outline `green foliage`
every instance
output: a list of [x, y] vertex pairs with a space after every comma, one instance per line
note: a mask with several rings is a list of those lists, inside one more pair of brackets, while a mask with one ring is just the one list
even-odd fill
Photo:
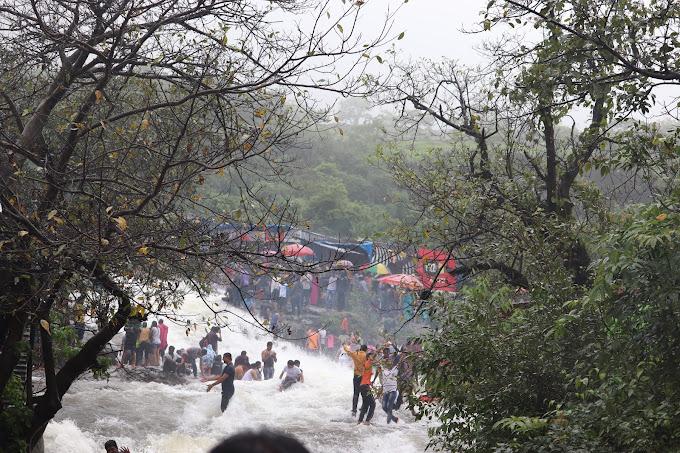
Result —
[[80, 349], [78, 343], [77, 334], [72, 326], [64, 326], [60, 327], [53, 327], [51, 331], [52, 335], [53, 347], [55, 362], [60, 365], [64, 364], [69, 359], [76, 355]]
[[25, 395], [22, 383], [18, 376], [13, 374], [0, 397], [2, 404], [0, 412], [0, 439], [5, 439], [1, 444], [5, 446], [6, 450], [0, 449], [0, 453], [25, 451], [27, 444], [23, 437], [25, 430], [25, 426], [29, 424], [31, 419], [31, 411], [25, 406]]
[[423, 406], [423, 415], [440, 419], [442, 424], [432, 429], [433, 445], [456, 451], [471, 446], [473, 451], [489, 451], [498, 443], [517, 433], [527, 434], [545, 426], [540, 421], [551, 408], [552, 400], [559, 400], [567, 383], [560, 363], [566, 358], [564, 351], [576, 346], [560, 341], [546, 342], [546, 330], [561, 315], [561, 309], [552, 304], [533, 304], [524, 309], [513, 309], [513, 291], [507, 287], [495, 285], [486, 279], [480, 279], [462, 291], [462, 297], [454, 300], [439, 299], [432, 317], [439, 328], [423, 338], [425, 352], [420, 368], [424, 374], [428, 394], [440, 399], [439, 404]]
[[[297, 210], [300, 225], [317, 232], [353, 239], [372, 237], [393, 227], [395, 220], [412, 221], [406, 194], [397, 185], [389, 173], [378, 167], [373, 161], [377, 147], [385, 140], [384, 130], [391, 118], [367, 117], [365, 107], [354, 102], [346, 102], [341, 105], [338, 120], [342, 122], [342, 134], [333, 129], [318, 133], [307, 133], [301, 140], [303, 147], [287, 149], [286, 154], [289, 161], [286, 169], [280, 174], [246, 180], [261, 197], [281, 203], [288, 203]], [[211, 175], [200, 191], [205, 203], [219, 211], [233, 211], [242, 208], [239, 187], [227, 175]], [[424, 148], [432, 146], [433, 142], [418, 142], [418, 146]], [[257, 171], [261, 175], [266, 173], [264, 166]]]
[[421, 365], [429, 394], [441, 398], [439, 405], [423, 407], [425, 416], [437, 416], [443, 423], [432, 430], [434, 445], [457, 450], [467, 446], [472, 451], [586, 451], [619, 452], [676, 451], [680, 446], [680, 377], [677, 372], [680, 355], [680, 278], [676, 270], [680, 264], [680, 218], [656, 205], [628, 212], [614, 231], [602, 237], [594, 284], [587, 295], [558, 305], [539, 292], [532, 293], [530, 306], [520, 309], [512, 308], [512, 297], [508, 290], [481, 279], [464, 291], [462, 301], [440, 301], [435, 316], [441, 327], [425, 339], [425, 355]]

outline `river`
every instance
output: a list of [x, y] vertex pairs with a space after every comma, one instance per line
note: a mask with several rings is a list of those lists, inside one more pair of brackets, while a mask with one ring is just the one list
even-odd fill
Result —
[[[303, 442], [311, 452], [397, 452], [402, 453], [423, 452], [427, 443], [426, 423], [416, 421], [404, 410], [396, 411], [401, 422], [389, 425], [378, 401], [372, 426], [357, 425], [350, 415], [352, 391], [352, 369], [335, 360], [307, 352], [295, 343], [276, 339], [274, 348], [279, 354], [275, 378], [288, 359], [300, 359], [306, 383], [296, 385], [288, 392], [277, 392], [277, 379], [258, 382], [235, 381], [235, 395], [225, 413], [220, 413], [220, 386], [207, 393], [205, 384], [196, 379], [183, 386], [124, 381], [113, 375], [108, 381], [84, 379], [75, 383], [64, 398], [63, 408], [49, 425], [44, 435], [46, 452], [90, 453], [103, 451], [103, 443], [108, 439], [114, 439], [121, 445], [129, 447], [132, 453], [171, 452], [206, 452], [222, 438], [245, 429], [269, 428], [292, 434]], [[252, 361], [256, 360], [269, 338], [245, 322], [231, 319], [230, 329], [223, 328], [219, 352], [232, 352], [234, 357], [245, 349]], [[202, 335], [202, 328], [186, 337], [183, 327], [170, 324], [169, 343], [179, 348], [197, 344]], [[209, 312], [201, 300], [192, 296], [186, 298], [182, 311], [197, 320]], [[210, 303], [217, 302], [219, 298], [215, 295]]]

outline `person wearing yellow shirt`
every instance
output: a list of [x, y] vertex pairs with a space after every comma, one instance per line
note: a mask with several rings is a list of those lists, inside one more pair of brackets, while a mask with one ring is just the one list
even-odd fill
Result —
[[[148, 366], [150, 358], [150, 340], [151, 330], [147, 327], [147, 323], [144, 322], [139, 332], [137, 343], [138, 343], [137, 356], [136, 364], [138, 365]], [[142, 356], [144, 358], [142, 361]]]
[[360, 387], [362, 375], [364, 372], [364, 366], [366, 359], [367, 344], [362, 345], [358, 351], [352, 351], [347, 343], [343, 344], [344, 350], [354, 363], [353, 389], [352, 412], [352, 416], [356, 416], [358, 400], [360, 392]]

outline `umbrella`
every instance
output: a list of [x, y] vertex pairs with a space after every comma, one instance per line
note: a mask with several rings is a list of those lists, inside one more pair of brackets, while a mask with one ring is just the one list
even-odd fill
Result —
[[360, 266], [359, 270], [368, 270], [373, 276], [377, 275], [379, 276], [392, 274], [385, 264], [381, 263], [373, 264], [367, 264]]
[[354, 265], [355, 264], [348, 260], [340, 260], [336, 262], [335, 262], [333, 266], [334, 267], [338, 268], [342, 268], [353, 267]]
[[282, 251], [284, 256], [299, 256], [297, 257], [306, 256], [314, 256], [314, 251], [310, 248], [301, 244], [293, 243], [295, 244], [289, 244], [282, 247]]
[[417, 276], [408, 274], [393, 274], [378, 278], [378, 281], [390, 285], [395, 286], [399, 286], [410, 289], [423, 289], [424, 287], [423, 283], [419, 280]]
[[390, 271], [385, 264], [381, 263], [379, 263], [374, 267], [375, 271], [375, 274], [380, 276], [384, 275], [388, 275], [391, 273]]

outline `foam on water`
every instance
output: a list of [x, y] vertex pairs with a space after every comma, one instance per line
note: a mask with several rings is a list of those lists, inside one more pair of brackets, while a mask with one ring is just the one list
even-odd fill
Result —
[[[222, 438], [245, 429], [269, 428], [289, 433], [300, 439], [313, 452], [335, 452], [339, 453], [381, 451], [422, 452], [427, 442], [425, 423], [415, 421], [403, 411], [397, 412], [404, 423], [385, 425], [385, 416], [378, 401], [372, 426], [357, 426], [350, 416], [352, 389], [352, 370], [332, 359], [307, 352], [295, 343], [277, 340], [274, 347], [279, 358], [275, 373], [276, 379], [288, 359], [300, 359], [306, 383], [296, 385], [287, 392], [277, 392], [278, 379], [256, 382], [235, 381], [235, 393], [226, 412], [221, 414], [219, 386], [207, 394], [205, 384], [196, 379], [184, 386], [169, 386], [157, 383], [125, 382], [115, 377], [108, 381], [83, 380], [75, 383], [64, 399], [64, 408], [45, 431], [46, 452], [100, 452], [105, 440], [113, 438], [121, 445], [128, 446], [132, 452], [205, 452]], [[269, 338], [244, 322], [234, 320], [231, 329], [222, 329], [223, 340], [219, 345], [219, 353], [230, 352], [235, 356], [245, 349], [252, 361], [259, 360], [259, 355]], [[179, 348], [196, 345], [204, 333], [202, 327], [186, 336], [183, 327], [170, 324], [169, 343]], [[187, 297], [183, 311], [194, 315], [198, 319], [209, 311], [197, 297]]]

